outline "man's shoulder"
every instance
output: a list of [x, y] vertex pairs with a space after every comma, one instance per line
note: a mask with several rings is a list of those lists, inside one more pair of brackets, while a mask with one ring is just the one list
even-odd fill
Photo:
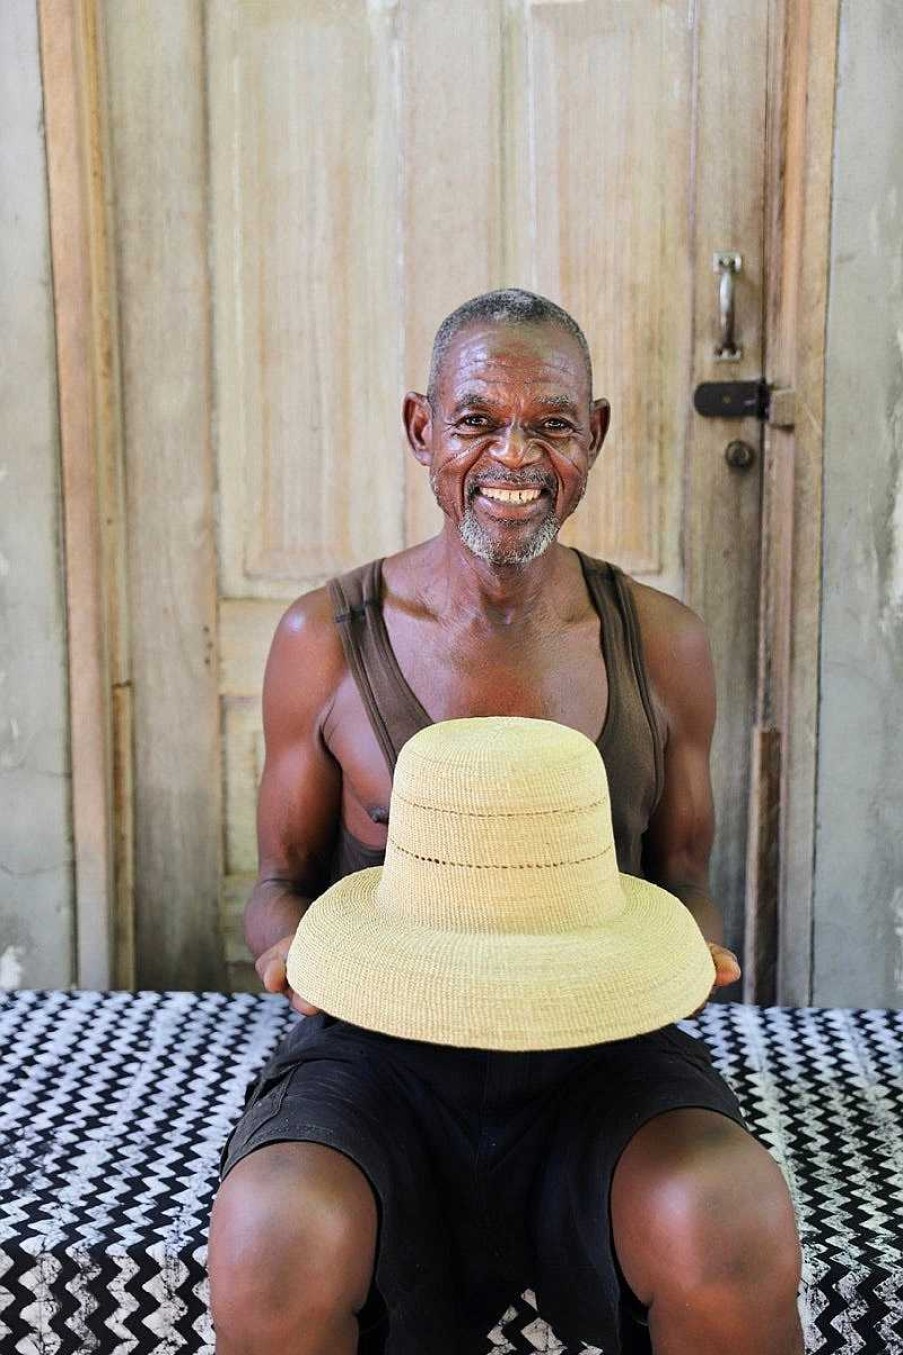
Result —
[[699, 615], [673, 595], [624, 575], [634, 602], [647, 671], [654, 687], [666, 708], [670, 709], [675, 701], [681, 706], [698, 702], [709, 705], [714, 688], [711, 653], [705, 625]]
[[303, 662], [308, 675], [312, 669], [323, 681], [332, 678], [338, 683], [347, 668], [338, 619], [345, 608], [364, 596], [365, 580], [372, 577], [376, 567], [388, 566], [393, 569], [393, 577], [416, 551], [412, 548], [388, 557], [381, 557], [363, 563], [336, 576], [323, 585], [302, 594], [287, 607], [278, 623], [271, 647], [268, 670], [289, 668], [295, 671], [298, 663]]
[[311, 643], [331, 644], [341, 646], [336, 621], [343, 608], [343, 599], [352, 599], [364, 590], [364, 580], [373, 580], [374, 570], [388, 570], [394, 578], [405, 575], [411, 565], [419, 558], [420, 547], [410, 547], [391, 555], [367, 561], [337, 575], [326, 583], [299, 596], [284, 612], [277, 629], [277, 637], [284, 637], [288, 642], [307, 645]]
[[701, 619], [693, 610], [670, 593], [643, 582], [630, 575], [619, 565], [601, 558], [582, 554], [583, 567], [591, 572], [617, 576], [622, 580], [632, 600], [642, 630], [705, 634], [705, 627]]
[[638, 621], [645, 640], [647, 631], [653, 636], [662, 632], [672, 638], [681, 638], [690, 643], [705, 639], [706, 633], [704, 622], [697, 613], [670, 593], [642, 582], [625, 573], [624, 577], [635, 605]]
[[340, 637], [334, 618], [334, 604], [327, 585], [301, 595], [286, 608], [277, 626], [271, 643], [264, 684], [265, 707], [271, 700], [280, 705], [294, 706], [300, 702], [305, 706], [312, 700], [319, 705], [335, 690], [344, 673], [346, 665]]
[[276, 637], [291, 647], [322, 642], [325, 638], [335, 634], [334, 604], [327, 584], [299, 596], [287, 607], [277, 626]]

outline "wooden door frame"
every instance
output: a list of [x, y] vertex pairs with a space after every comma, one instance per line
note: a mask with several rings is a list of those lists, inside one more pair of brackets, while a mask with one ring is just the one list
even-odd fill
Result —
[[[795, 390], [794, 426], [769, 425], [765, 430], [757, 710], [753, 749], [747, 888], [748, 963], [744, 994], [749, 1000], [807, 1003], [811, 992], [820, 600], [824, 379], [837, 31], [840, 0], [770, 0], [765, 171], [766, 224], [765, 375], [771, 384]], [[76, 982], [84, 987], [132, 986], [134, 979], [134, 856], [130, 658], [128, 622], [122, 425], [116, 325], [116, 283], [110, 223], [100, 0], [39, 0], [57, 350], [69, 652], [73, 826], [76, 887]]]
[[64, 561], [67, 609], [75, 909], [75, 986], [93, 989], [134, 986], [130, 677], [127, 635], [125, 525], [114, 274], [108, 206], [105, 110], [99, 0], [38, 0], [50, 223], [62, 478]]
[[823, 438], [825, 353], [839, 0], [770, 0], [765, 178], [764, 375], [771, 386], [792, 392], [764, 429], [757, 717], [753, 737], [747, 870], [744, 998], [750, 1001], [806, 1006], [811, 1000], [821, 595]]

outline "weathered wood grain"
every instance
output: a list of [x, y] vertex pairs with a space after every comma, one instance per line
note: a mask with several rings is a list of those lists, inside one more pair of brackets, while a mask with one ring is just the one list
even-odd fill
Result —
[[[758, 720], [780, 730], [783, 750], [777, 814], [778, 871], [772, 883], [775, 899], [758, 896], [751, 879], [746, 910], [776, 916], [777, 982], [771, 999], [802, 1006], [811, 1000], [812, 942], [820, 600], [825, 332], [838, 0], [771, 0], [769, 66], [769, 126], [766, 167], [766, 374], [770, 382], [796, 390], [793, 428], [766, 428], [758, 695]], [[751, 841], [764, 830], [751, 799]]]
[[265, 665], [274, 634], [287, 603], [274, 600], [222, 599], [219, 611], [219, 668], [220, 690], [223, 697], [250, 697], [259, 701], [262, 690]]
[[692, 315], [688, 198], [692, 170], [693, 34], [685, 4], [629, 5], [599, 0], [593, 5], [534, 4], [530, 8], [532, 199], [529, 205], [534, 235], [534, 269], [539, 289], [563, 303], [584, 325], [594, 358], [596, 392], [612, 403], [612, 429], [585, 499], [562, 538], [590, 552], [615, 559], [632, 574], [680, 576], [679, 537]]
[[778, 921], [779, 882], [781, 863], [780, 843], [781, 793], [783, 736], [780, 727], [758, 723], [753, 730], [751, 753], [750, 818], [747, 858], [746, 902], [743, 963], [743, 1000], [766, 1006], [774, 1005], [776, 998], [779, 930]]
[[223, 702], [224, 773], [225, 804], [224, 809], [224, 868], [227, 875], [243, 873], [254, 874], [257, 866], [256, 811], [258, 791], [264, 763], [264, 741], [261, 724], [259, 698], [231, 698]]
[[244, 939], [243, 926], [243, 916], [245, 903], [252, 890], [255, 879], [255, 873], [224, 876], [222, 885], [220, 925], [223, 937], [228, 992], [263, 992]]
[[[525, 210], [526, 203], [503, 200], [506, 169], [504, 164], [505, 92], [502, 65], [505, 6], [501, 0], [463, 0], [452, 6], [444, 0], [421, 0], [400, 6], [400, 95], [402, 107], [401, 140], [396, 152], [403, 183], [400, 234], [404, 270], [401, 319], [404, 336], [404, 380], [406, 387], [426, 391], [432, 337], [443, 318], [463, 301], [486, 290], [505, 285], [525, 285], [525, 279], [505, 272], [503, 246], [506, 216]], [[410, 545], [436, 532], [442, 522], [424, 469], [409, 457], [406, 478], [405, 540]]]
[[69, 653], [72, 801], [76, 897], [76, 976], [84, 987], [108, 987], [113, 979], [113, 917], [115, 886], [111, 785], [112, 731], [107, 640], [108, 615], [105, 592], [104, 477], [98, 442], [103, 423], [103, 372], [108, 359], [108, 336], [104, 316], [108, 306], [103, 268], [103, 187], [93, 153], [100, 115], [93, 76], [92, 7], [59, 0], [40, 0], [39, 10], [52, 248], [64, 520]]
[[130, 575], [129, 590], [133, 670], [136, 946], [138, 983], [152, 987], [217, 988], [223, 980], [218, 898], [221, 866], [221, 793], [218, 698], [215, 651], [216, 581], [213, 486], [210, 294], [207, 263], [208, 179], [202, 5], [195, 3], [162, 8], [143, 0], [119, 0], [104, 7], [117, 261]]
[[396, 550], [402, 543], [404, 456], [399, 415], [401, 395], [397, 105], [392, 7], [369, 7], [353, 1], [265, 6], [236, 0], [218, 0], [210, 6], [204, 78], [210, 86], [210, 140], [221, 593], [228, 597], [289, 596], [365, 558]]
[[[711, 3], [697, 6], [695, 116], [692, 195], [694, 302], [692, 382], [755, 379], [762, 375], [763, 255], [763, 151], [766, 103], [767, 9], [755, 0], [737, 0], [728, 6]], [[702, 616], [708, 628], [716, 670], [719, 711], [712, 756], [712, 768], [718, 826], [711, 872], [712, 893], [724, 912], [728, 945], [742, 952], [750, 762], [750, 732], [754, 723], [757, 649], [761, 479], [760, 430], [755, 421], [732, 422], [702, 418], [689, 409], [683, 536], [686, 601]], [[744, 351], [740, 362], [718, 362], [714, 351], [718, 339], [717, 278], [711, 266], [714, 252], [734, 249], [743, 256], [737, 286], [737, 337]], [[727, 443], [738, 436], [753, 444], [758, 454], [752, 470], [732, 470], [723, 458]], [[743, 33], [742, 58], [736, 42]]]

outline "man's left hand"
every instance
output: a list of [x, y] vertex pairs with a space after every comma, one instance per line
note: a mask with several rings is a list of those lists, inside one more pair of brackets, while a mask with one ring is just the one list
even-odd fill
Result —
[[716, 974], [712, 994], [719, 988], [729, 985], [739, 980], [741, 976], [741, 970], [737, 956], [730, 950], [714, 942], [708, 942], [709, 947], [716, 969]]
[[[728, 949], [714, 942], [707, 942], [716, 970], [715, 979], [711, 990], [706, 1001], [710, 999], [719, 988], [735, 983], [741, 976], [741, 969], [736, 955]], [[703, 1009], [704, 1004], [691, 1014], [696, 1017]]]

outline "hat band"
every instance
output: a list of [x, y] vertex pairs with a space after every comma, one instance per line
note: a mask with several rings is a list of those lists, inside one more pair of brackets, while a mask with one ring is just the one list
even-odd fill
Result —
[[453, 933], [536, 934], [556, 935], [596, 928], [617, 918], [624, 909], [625, 902], [613, 847], [608, 846], [594, 856], [574, 861], [538, 863], [487, 864], [444, 861], [412, 854], [390, 838], [375, 898], [377, 909], [388, 917], [399, 917], [434, 930]]
[[[608, 798], [539, 812], [482, 814], [474, 812], [439, 810], [406, 798], [394, 790], [389, 823], [389, 842], [411, 856], [426, 862], [443, 862], [473, 868], [491, 867], [524, 869], [555, 868], [564, 863], [580, 863], [609, 848], [614, 851]], [[613, 877], [618, 871], [613, 858], [606, 868]]]

